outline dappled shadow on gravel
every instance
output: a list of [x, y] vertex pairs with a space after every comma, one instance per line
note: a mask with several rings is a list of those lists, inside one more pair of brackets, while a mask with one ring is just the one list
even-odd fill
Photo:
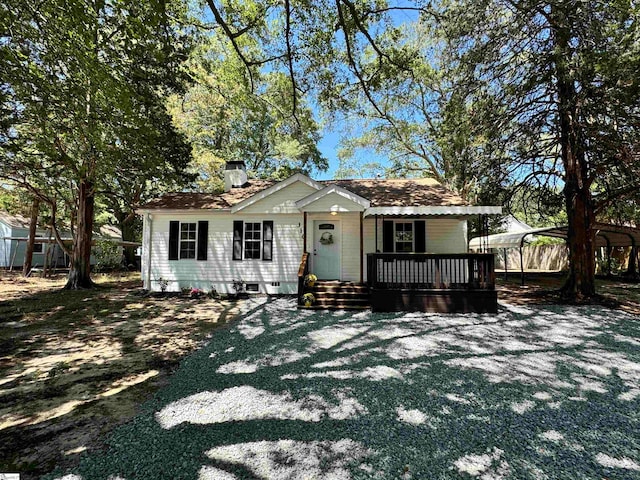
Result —
[[[167, 387], [143, 407], [144, 413], [115, 431], [106, 441], [109, 448], [104, 454], [88, 456], [66, 479], [242, 479], [455, 478], [518, 479], [538, 478], [623, 479], [640, 475], [639, 409], [640, 405], [640, 325], [634, 315], [597, 306], [502, 305], [497, 315], [390, 314], [297, 311], [293, 300], [275, 299], [254, 307], [228, 329], [217, 331], [208, 345], [185, 359]], [[62, 478], [65, 472], [58, 472], [49, 478]]]

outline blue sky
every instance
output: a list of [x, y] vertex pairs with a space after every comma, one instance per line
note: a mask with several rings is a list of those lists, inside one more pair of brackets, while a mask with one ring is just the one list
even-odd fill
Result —
[[322, 140], [319, 142], [318, 147], [321, 152], [329, 161], [329, 170], [323, 172], [315, 173], [315, 178], [318, 180], [324, 180], [333, 179], [336, 171], [339, 166], [339, 162], [337, 155], [339, 140], [339, 134], [333, 131], [325, 131]]

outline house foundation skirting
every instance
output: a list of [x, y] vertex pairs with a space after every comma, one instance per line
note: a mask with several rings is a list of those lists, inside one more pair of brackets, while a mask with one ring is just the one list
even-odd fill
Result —
[[371, 307], [374, 312], [416, 311], [423, 312], [448, 313], [497, 313], [497, 290], [460, 290], [450, 289], [445, 290], [439, 289], [409, 290], [403, 289], [371, 289]]

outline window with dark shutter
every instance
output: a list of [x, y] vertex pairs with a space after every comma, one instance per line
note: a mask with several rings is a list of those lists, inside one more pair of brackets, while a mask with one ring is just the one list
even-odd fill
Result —
[[260, 222], [246, 222], [244, 226], [245, 231], [244, 232], [244, 259], [260, 259], [261, 249], [261, 226]]
[[414, 234], [413, 229], [414, 225], [413, 222], [407, 221], [403, 221], [399, 222], [395, 222], [395, 226], [394, 245], [396, 253], [409, 253], [413, 251]]
[[194, 222], [192, 223], [180, 223], [179, 259], [196, 259], [197, 228], [197, 224]]
[[179, 241], [180, 221], [170, 221], [169, 230], [169, 253], [168, 260], [178, 260], [179, 256]]
[[208, 221], [199, 221], [197, 231], [197, 260], [207, 260], [208, 234]]
[[242, 260], [243, 244], [243, 239], [244, 225], [243, 221], [234, 221], [233, 224], [233, 260]]
[[415, 237], [415, 253], [426, 253], [426, 226], [424, 220], [416, 220], [414, 223], [415, 229], [414, 227]]
[[262, 261], [272, 261], [273, 249], [273, 221], [263, 221], [263, 233], [262, 256]]
[[390, 253], [394, 252], [394, 245], [393, 247], [394, 239], [394, 228], [393, 221], [383, 221], [383, 252]]

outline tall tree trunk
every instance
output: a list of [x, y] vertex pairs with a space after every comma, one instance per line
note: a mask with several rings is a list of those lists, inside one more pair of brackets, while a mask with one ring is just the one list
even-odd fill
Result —
[[637, 277], [638, 274], [637, 265], [638, 248], [636, 246], [632, 246], [629, 257], [627, 269], [625, 276], [633, 278]]
[[580, 301], [595, 295], [595, 234], [593, 227], [595, 220], [594, 205], [590, 189], [589, 172], [584, 149], [578, 131], [579, 112], [578, 97], [570, 64], [573, 54], [570, 42], [571, 32], [568, 16], [560, 10], [554, 10], [555, 26], [554, 32], [556, 41], [555, 62], [557, 81], [557, 94], [560, 134], [561, 154], [565, 172], [565, 184], [564, 191], [568, 225], [569, 273], [561, 292], [564, 299], [570, 301]]
[[93, 231], [94, 212], [95, 196], [93, 183], [85, 178], [80, 184], [78, 190], [78, 199], [77, 222], [73, 245], [73, 249], [71, 257], [71, 267], [65, 289], [75, 289], [92, 288], [94, 284], [90, 277], [90, 266], [91, 246]]
[[37, 197], [33, 197], [30, 213], [30, 221], [29, 234], [27, 242], [23, 267], [23, 276], [27, 276], [30, 272], [32, 267], [32, 261], [35, 241], [40, 201]]

